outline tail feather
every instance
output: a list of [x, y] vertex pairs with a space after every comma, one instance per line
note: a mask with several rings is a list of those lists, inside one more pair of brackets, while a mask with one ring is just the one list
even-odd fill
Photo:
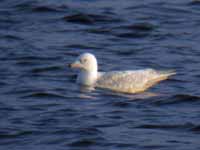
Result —
[[157, 83], [161, 82], [160, 81], [168, 79], [169, 77], [176, 74], [177, 73], [173, 70], [169, 70], [167, 71], [157, 71], [158, 75], [157, 77], [149, 81], [148, 82], [145, 87], [146, 89], [156, 84]]

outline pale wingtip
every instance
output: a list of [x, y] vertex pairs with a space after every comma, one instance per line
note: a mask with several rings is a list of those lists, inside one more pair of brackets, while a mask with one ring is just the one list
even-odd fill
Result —
[[177, 74], [176, 70], [171, 70], [169, 73], [170, 77], [172, 75], [176, 75]]
[[159, 71], [160, 74], [164, 75], [169, 77], [170, 76], [176, 75], [177, 74], [176, 70], [168, 70], [166, 71]]

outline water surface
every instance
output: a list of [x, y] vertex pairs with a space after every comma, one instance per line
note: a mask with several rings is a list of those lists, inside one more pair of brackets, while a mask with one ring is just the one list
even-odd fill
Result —
[[[68, 0], [50, 0], [46, 1], [36, 0], [1, 0], [0, 5], [0, 110], [0, 149], [24, 150], [47, 149], [51, 150], [60, 149], [87, 149], [103, 150], [107, 149], [118, 150], [129, 150], [136, 149], [147, 150], [151, 149], [160, 150], [178, 149], [183, 150], [199, 150], [200, 116], [200, 69], [200, 48], [199, 44], [200, 38], [200, 2], [187, 0], [164, 1], [160, 0], [136, 1], [128, 0]], [[121, 94], [99, 89], [89, 92], [80, 91], [79, 87], [75, 84], [76, 72], [67, 68], [67, 64], [73, 61], [82, 52], [91, 52], [97, 56], [100, 71], [149, 68], [162, 69], [177, 69], [177, 75], [168, 80], [161, 83], [142, 94], [136, 95]]]

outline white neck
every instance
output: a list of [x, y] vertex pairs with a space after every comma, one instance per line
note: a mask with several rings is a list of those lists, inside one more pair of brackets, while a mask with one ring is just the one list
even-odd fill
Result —
[[90, 86], [94, 85], [96, 81], [98, 76], [98, 72], [96, 70], [94, 71], [89, 71], [81, 70], [79, 74], [78, 73], [77, 83], [82, 84], [80, 85]]

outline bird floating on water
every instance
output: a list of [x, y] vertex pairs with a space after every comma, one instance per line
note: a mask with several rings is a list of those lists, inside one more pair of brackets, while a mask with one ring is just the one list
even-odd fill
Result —
[[159, 71], [152, 69], [131, 70], [125, 71], [118, 71], [102, 72], [98, 72], [98, 66], [96, 57], [93, 54], [89, 53], [84, 53], [78, 57], [74, 63], [70, 64], [69, 65], [70, 68], [76, 68], [80, 69], [80, 71], [77, 78], [77, 83], [84, 86], [95, 87], [103, 88], [118, 92], [129, 93], [138, 93], [143, 92], [149, 88], [163, 80], [169, 79], [168, 78], [172, 75], [173, 75], [177, 74], [173, 71]]

